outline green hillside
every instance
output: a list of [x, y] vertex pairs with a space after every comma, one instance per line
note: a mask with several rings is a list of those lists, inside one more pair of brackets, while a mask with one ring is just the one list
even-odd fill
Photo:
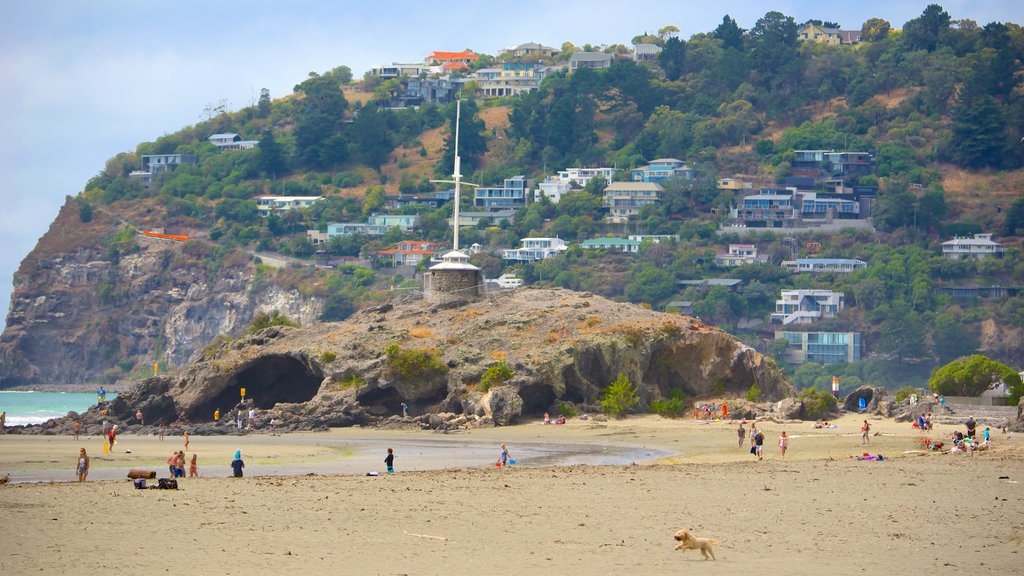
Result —
[[[833, 373], [844, 375], [844, 387], [869, 382], [891, 386], [921, 384], [934, 367], [976, 350], [1016, 367], [1024, 363], [1024, 295], [959, 299], [939, 289], [954, 286], [1024, 286], [1021, 238], [1024, 233], [1024, 29], [1013, 23], [973, 23], [933, 5], [903, 26], [874, 18], [847, 26], [862, 30], [860, 43], [834, 46], [800, 41], [797, 21], [772, 11], [746, 31], [727, 15], [716, 29], [681, 40], [667, 26], [660, 35], [641, 34], [632, 40], [661, 47], [655, 62], [634, 63], [626, 45], [606, 47], [614, 61], [608, 69], [552, 72], [537, 91], [516, 98], [466, 98], [462, 105], [460, 152], [465, 179], [489, 186], [520, 173], [535, 182], [571, 166], [615, 166], [620, 178], [658, 158], [678, 158], [693, 169], [694, 178], [665, 181], [662, 199], [625, 224], [606, 224], [600, 179], [554, 203], [543, 199], [518, 210], [513, 222], [467, 229], [459, 235], [464, 246], [479, 242], [485, 251], [472, 257], [490, 278], [515, 269], [527, 283], [583, 290], [661, 308], [673, 301], [692, 301], [692, 312], [779, 358], [787, 347], [767, 321], [782, 288], [829, 289], [845, 292], [846, 310], [807, 329], [862, 333], [863, 361], [839, 367], [787, 366], [799, 386], [826, 386]], [[258, 104], [233, 113], [211, 108], [207, 121], [139, 145], [134, 153], [113, 157], [77, 199], [84, 219], [95, 209], [206, 239], [218, 248], [202, 252], [211, 258], [261, 251], [308, 260], [310, 269], [256, 267], [265, 280], [300, 287], [329, 301], [323, 320], [340, 319], [402, 280], [386, 270], [371, 274], [313, 268], [318, 247], [327, 259], [370, 255], [403, 239], [449, 242], [451, 205], [390, 207], [389, 196], [437, 191], [430, 179], [451, 175], [454, 105], [429, 104], [397, 110], [385, 107], [397, 85], [369, 75], [357, 81], [345, 65], [300, 81], [292, 93], [274, 99], [264, 90]], [[794, 150], [862, 151], [873, 155], [872, 173], [843, 176], [840, 185], [876, 190], [871, 228], [840, 228], [793, 237], [784, 231], [721, 229], [738, 193], [716, 186], [720, 178], [738, 178], [759, 187], [777, 187], [800, 173]], [[636, 255], [571, 248], [561, 256], [522, 266], [504, 266], [500, 251], [529, 236], [559, 237], [572, 245], [589, 238], [625, 234], [678, 235], [678, 240], [644, 244]], [[382, 237], [340, 236], [319, 247], [309, 243], [306, 230], [325, 231], [331, 222], [364, 222], [369, 214], [419, 213], [420, 227], [408, 235], [395, 228]], [[941, 243], [958, 234], [993, 233], [1006, 251], [1000, 258], [954, 262], [941, 256]], [[869, 266], [850, 274], [800, 274], [779, 267], [780, 261], [807, 256], [864, 260]], [[198, 163], [162, 173], [147, 187], [131, 175], [146, 154], [195, 154]], [[268, 195], [324, 197], [309, 209], [261, 217], [254, 197]], [[770, 263], [720, 268], [713, 259], [731, 243], [754, 243]], [[217, 133], [234, 133], [260, 144], [254, 149], [221, 150], [206, 139]], [[677, 281], [725, 277], [742, 279], [739, 289], [681, 287]], [[597, 49], [567, 45], [546, 64], [566, 64], [574, 53]], [[472, 66], [479, 68], [515, 60], [484, 55]], [[117, 251], [118, 237], [102, 240]]]

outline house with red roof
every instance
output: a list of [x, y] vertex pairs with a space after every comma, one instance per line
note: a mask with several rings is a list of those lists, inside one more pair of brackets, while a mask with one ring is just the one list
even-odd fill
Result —
[[383, 266], [401, 266], [406, 265], [415, 266], [424, 260], [428, 260], [440, 250], [441, 245], [435, 242], [407, 240], [397, 243], [396, 247], [376, 252], [377, 263]]
[[470, 65], [478, 59], [478, 55], [467, 49], [460, 52], [452, 52], [434, 51], [425, 58], [425, 63], [431, 65], [440, 65], [444, 71], [465, 71], [470, 69]]

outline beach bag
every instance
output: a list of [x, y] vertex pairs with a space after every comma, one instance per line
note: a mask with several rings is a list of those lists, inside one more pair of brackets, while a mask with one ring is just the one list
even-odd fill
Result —
[[167, 489], [178, 490], [178, 485], [176, 479], [162, 478], [158, 480], [158, 489]]
[[146, 483], [146, 479], [144, 478], [138, 478], [133, 480], [135, 488], [138, 489], [145, 489], [147, 488]]
[[750, 454], [756, 454], [756, 448], [755, 446], [751, 446], [750, 450]]

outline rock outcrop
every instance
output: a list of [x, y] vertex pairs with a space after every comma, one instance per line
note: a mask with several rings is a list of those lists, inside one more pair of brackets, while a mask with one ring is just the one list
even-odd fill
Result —
[[[299, 328], [273, 327], [210, 350], [176, 379], [151, 379], [135, 390], [121, 395], [111, 406], [111, 417], [128, 419], [140, 405], [147, 421], [184, 419], [208, 423], [217, 409], [225, 416], [238, 404], [244, 387], [246, 400], [267, 420], [273, 418], [284, 426], [310, 429], [377, 422], [400, 413], [404, 401], [416, 415], [451, 414], [447, 417], [413, 421], [421, 427], [441, 429], [465, 423], [507, 425], [523, 414], [555, 413], [566, 406], [593, 412], [602, 392], [621, 372], [638, 387], [639, 410], [679, 389], [688, 397], [743, 396], [755, 382], [768, 402], [793, 396], [793, 388], [771, 361], [727, 333], [701, 325], [692, 318], [658, 312], [568, 290], [524, 289], [499, 293], [486, 300], [461, 307], [434, 307], [420, 299], [363, 310], [344, 322]], [[480, 383], [484, 371], [503, 360], [512, 372], [511, 378], [484, 391]], [[792, 417], [802, 409], [799, 403], [784, 414]]]

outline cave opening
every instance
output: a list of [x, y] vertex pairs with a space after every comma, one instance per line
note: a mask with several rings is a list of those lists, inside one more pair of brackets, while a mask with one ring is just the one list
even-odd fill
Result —
[[520, 395], [524, 402], [523, 409], [524, 414], [538, 415], [548, 410], [557, 399], [555, 394], [551, 387], [542, 381], [534, 384], [528, 384], [521, 386]]
[[269, 409], [280, 403], [302, 403], [310, 400], [316, 395], [324, 376], [315, 366], [308, 364], [297, 358], [286, 355], [268, 355], [256, 359], [233, 375], [222, 391], [207, 402], [194, 408], [190, 417], [200, 420], [210, 420], [215, 409], [219, 409], [223, 417], [241, 401], [241, 390], [245, 387], [245, 399], [252, 402], [257, 409]]

